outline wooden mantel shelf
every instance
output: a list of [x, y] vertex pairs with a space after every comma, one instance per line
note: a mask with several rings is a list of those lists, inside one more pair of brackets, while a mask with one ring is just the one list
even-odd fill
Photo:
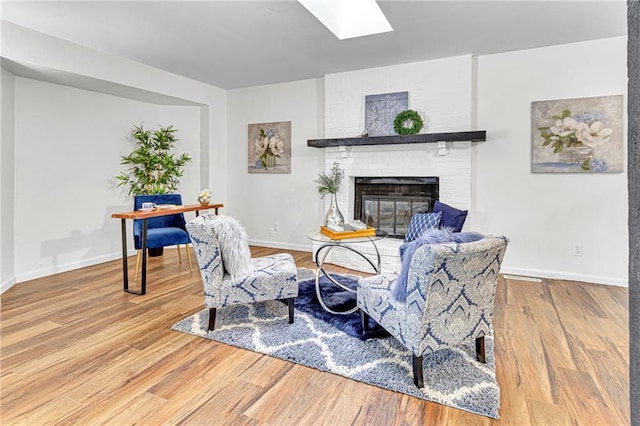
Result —
[[383, 145], [410, 144], [417, 143], [428, 143], [464, 141], [479, 142], [486, 141], [486, 130], [480, 130], [478, 131], [452, 132], [446, 133], [432, 133], [409, 135], [379, 136], [343, 138], [321, 139], [312, 139], [307, 142], [309, 147], [323, 148], [327, 147], [346, 146]]

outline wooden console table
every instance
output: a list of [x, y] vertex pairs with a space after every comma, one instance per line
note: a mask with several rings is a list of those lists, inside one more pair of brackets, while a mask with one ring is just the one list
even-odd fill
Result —
[[[138, 295], [142, 295], [146, 294], [146, 273], [147, 255], [146, 251], [147, 239], [147, 219], [151, 218], [195, 211], [197, 217], [199, 215], [199, 211], [204, 210], [214, 209], [217, 216], [218, 209], [224, 207], [223, 204], [196, 204], [194, 205], [182, 205], [161, 209], [157, 209], [150, 211], [134, 211], [118, 213], [112, 213], [111, 218], [121, 219], [122, 240], [123, 280], [124, 291], [130, 293]], [[141, 289], [139, 292], [129, 289], [128, 280], [128, 260], [126, 234], [126, 219], [143, 220], [142, 233], [142, 258]]]

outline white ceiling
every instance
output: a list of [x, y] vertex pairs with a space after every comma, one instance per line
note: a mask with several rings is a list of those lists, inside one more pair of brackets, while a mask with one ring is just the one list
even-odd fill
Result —
[[[522, 0], [500, 1], [416, 1], [383, 0], [377, 1], [393, 27], [393, 32], [340, 41], [296, 1], [101, 1], [49, 1], [39, 2], [2, 0], [0, 12], [4, 20], [226, 89], [230, 89], [321, 77], [325, 74], [469, 54], [480, 55], [626, 35], [626, 0], [588, 1], [526, 1]], [[539, 64], [546, 67], [580, 66], [580, 64]]]

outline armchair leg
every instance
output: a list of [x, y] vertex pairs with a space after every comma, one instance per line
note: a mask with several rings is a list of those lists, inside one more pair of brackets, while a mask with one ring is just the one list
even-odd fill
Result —
[[216, 313], [216, 308], [210, 308], [209, 311], [209, 319], [208, 330], [210, 331], [214, 330], [215, 325]]
[[477, 360], [482, 363], [486, 363], [485, 352], [485, 335], [475, 338], [476, 356]]
[[182, 262], [180, 247], [180, 244], [177, 244], [177, 248], [179, 260], [180, 265]]
[[423, 369], [423, 357], [412, 354], [413, 371], [414, 379], [414, 384], [419, 388], [424, 388]]
[[294, 298], [287, 298], [288, 311], [289, 315], [289, 324], [295, 323], [294, 322]]
[[362, 330], [362, 334], [365, 335], [368, 331], [369, 333], [369, 315], [366, 313], [361, 309], [360, 308], [360, 313]]

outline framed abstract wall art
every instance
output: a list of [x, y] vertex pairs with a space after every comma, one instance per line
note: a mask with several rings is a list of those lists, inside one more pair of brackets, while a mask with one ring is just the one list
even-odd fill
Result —
[[365, 96], [365, 129], [369, 136], [381, 136], [396, 135], [394, 128], [394, 121], [397, 115], [408, 109], [408, 92], [393, 93], [370, 95]]
[[248, 173], [291, 173], [291, 121], [284, 121], [282, 122], [276, 122], [248, 124]]
[[532, 173], [619, 173], [623, 171], [623, 95], [532, 102]]

